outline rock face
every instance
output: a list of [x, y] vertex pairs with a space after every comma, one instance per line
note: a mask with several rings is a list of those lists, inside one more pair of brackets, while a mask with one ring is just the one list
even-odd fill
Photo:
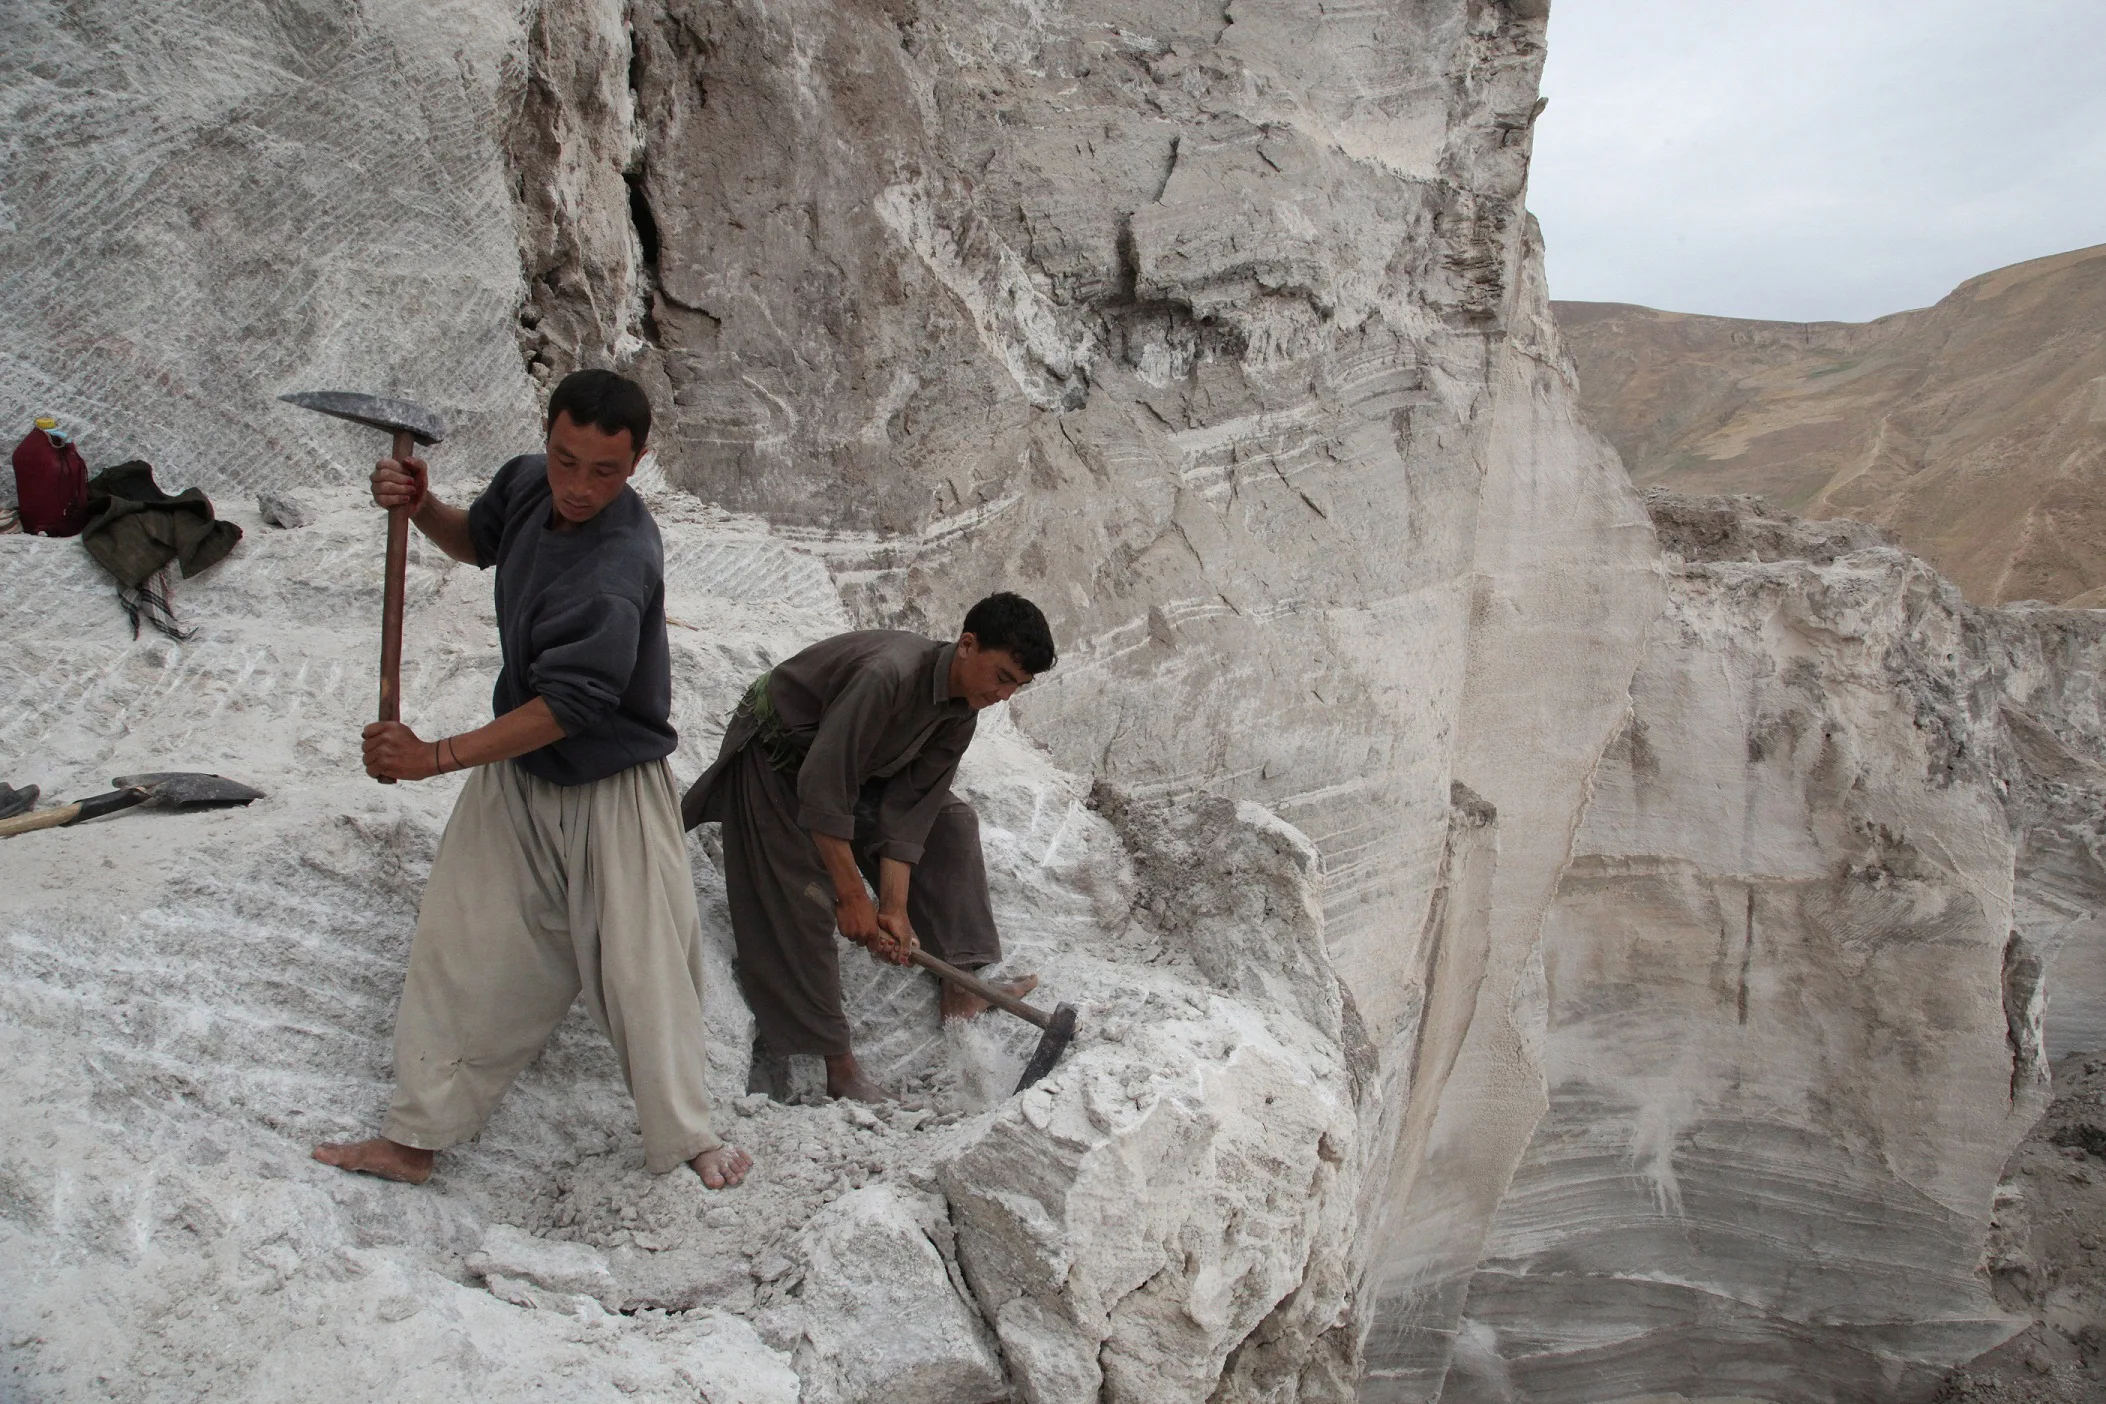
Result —
[[1377, 1163], [1365, 1184], [1366, 1399], [1430, 1399], [1438, 1393], [1488, 1227], [1544, 1104], [1542, 924], [1571, 845], [1571, 827], [1600, 755], [1624, 717], [1642, 632], [1662, 603], [1652, 531], [1612, 452], [1580, 425], [1533, 264], [1500, 375], [1488, 445], [1490, 463], [1471, 587], [1468, 659], [1442, 851], [1401, 993], [1411, 1002], [1410, 1037], [1385, 1049]]
[[[243, 776], [270, 796], [239, 814], [130, 817], [0, 845], [0, 1123], [1, 1325], [41, 1391], [290, 1395], [325, 1377], [380, 1395], [415, 1368], [435, 1392], [954, 1403], [1901, 1398], [2017, 1327], [1974, 1274], [1999, 1169], [2043, 1100], [2046, 1055], [2106, 1037], [2100, 617], [2074, 608], [1980, 611], [1870, 528], [1806, 524], [1738, 499], [1640, 499], [1613, 450], [1583, 426], [1522, 199], [1545, 6], [1477, 1], [1006, 4], [567, 0], [219, 6], [207, 22], [128, 0], [50, 0], [22, 20], [38, 59], [0, 79], [26, 134], [4, 152], [10, 344], [0, 412], [58, 411], [96, 463], [143, 455], [245, 519], [252, 493], [298, 491], [309, 515], [182, 588], [193, 641], [127, 638], [105, 583], [71, 543], [0, 537], [8, 780], [71, 796], [125, 771], [181, 765]], [[422, 1191], [351, 1180], [304, 1159], [312, 1140], [372, 1124], [411, 917], [452, 789], [370, 786], [356, 766], [379, 593], [378, 519], [352, 484], [378, 445], [268, 398], [321, 380], [410, 394], [460, 421], [433, 461], [456, 499], [535, 438], [535, 387], [577, 364], [620, 364], [652, 385], [663, 416], [642, 490], [665, 534], [681, 779], [696, 774], [753, 673], [812, 639], [859, 622], [946, 631], [992, 585], [1031, 593], [1054, 617], [1062, 664], [984, 728], [958, 784], [977, 808], [1011, 957], [1084, 1011], [1083, 1035], [1050, 1079], [1007, 1096], [1034, 1035], [1014, 1020], [941, 1027], [926, 980], [849, 960], [857, 1039], [901, 1101], [880, 1111], [755, 1096], [711, 839], [693, 849], [715, 974], [708, 1015], [723, 1116], [762, 1170], [735, 1195], [644, 1173], [616, 1068], [582, 1017], [563, 1029], [482, 1138]], [[443, 733], [479, 719], [496, 659], [485, 579], [418, 549], [405, 689], [414, 723]], [[230, 456], [226, 405], [255, 427]]]
[[2000, 1305], [2034, 1321], [2022, 1334], [1950, 1376], [1936, 1397], [1940, 1404], [2087, 1404], [2106, 1391], [2106, 1274], [2099, 1227], [2106, 1215], [2106, 1133], [2100, 1110], [2106, 1064], [2095, 1058], [2071, 1057], [2054, 1066], [2055, 1102], [2009, 1162], [1997, 1191], [1984, 1262]]
[[1851, 1399], [1884, 1389], [1915, 1358], [1956, 1362], [1998, 1343], [2009, 1329], [1973, 1277], [1990, 1189], [2011, 1143], [2038, 1110], [2038, 1054], [2014, 1066], [2002, 994], [2015, 851], [1990, 763], [1995, 715], [1971, 715], [1966, 690], [1936, 686], [1966, 644], [1954, 593], [1897, 552], [1872, 552], [1820, 567], [1807, 561], [1698, 563], [1679, 571], [1632, 686], [1632, 713], [1597, 772], [1544, 935], [1549, 1106], [1501, 1208], [1466, 1306], [1468, 1343], [1443, 1398], [1482, 1399], [1666, 1392]]
[[885, 539], [850, 590], [857, 616], [946, 628], [995, 579], [1044, 602], [1068, 660], [1018, 712], [1065, 766], [1150, 795], [1202, 788], [1272, 807], [1324, 852], [1326, 938], [1378, 1041], [1399, 1036], [1407, 995], [1371, 973], [1418, 930], [1445, 831], [1448, 760], [1466, 664], [1465, 611], [1493, 383], [1524, 252], [1525, 133], [1498, 121], [1532, 104], [1542, 28], [1497, 5], [1395, 5], [1335, 14], [1317, 7], [1121, 3], [1064, 6], [1027, 25], [1004, 6], [668, 5], [634, 24], [650, 317], [658, 342], [639, 362], [671, 390], [667, 472], [708, 499], [814, 527], [876, 531]]
[[[1626, 1397], [1667, 1392], [1777, 1399], [1850, 1399], [1927, 1393], [1941, 1367], [1979, 1354], [2018, 1330], [1975, 1275], [2001, 1162], [2044, 1105], [2046, 1066], [2039, 1022], [2044, 931], [2018, 911], [2055, 893], [2097, 911], [2096, 868], [2082, 894], [2032, 852], [2095, 841], [2093, 821], [2051, 811], [2043, 793], [2063, 782], [2032, 761], [2016, 712], [2035, 685], [2041, 634], [2098, 640], [2106, 628], [2086, 611], [1977, 612], [1925, 566], [1865, 533], [1768, 514], [1749, 501], [1651, 497], [1663, 541], [1702, 543], [1676, 571], [1631, 688], [1631, 714], [1598, 768], [1543, 937], [1549, 1106], [1497, 1214], [1442, 1399]], [[2056, 706], [2056, 747], [2097, 754], [2099, 712]]]
[[1888, 528], [1983, 604], [2029, 599], [2080, 605], [2106, 604], [2106, 556], [2099, 547], [2106, 506], [2093, 485], [2106, 443], [2106, 353], [2095, 331], [2106, 310], [2106, 245], [2007, 267], [1968, 281], [1935, 306], [1861, 324], [1789, 324], [1679, 314], [1617, 304], [1559, 303], [1556, 314], [1575, 362], [1588, 418], [1614, 442], [1637, 482], [1681, 491], [1754, 493], [1807, 517], [1858, 517]]
[[280, 5], [251, 0], [212, 10], [96, 0], [34, 0], [10, 8], [10, 29], [25, 58], [0, 89], [11, 137], [0, 157], [0, 315], [11, 330], [0, 353], [0, 421], [12, 426], [48, 409], [77, 435], [93, 469], [138, 456], [154, 463], [170, 491], [194, 482], [217, 494], [349, 479], [386, 450], [373, 433], [273, 403], [279, 392], [327, 387], [399, 393], [443, 409], [460, 452], [482, 460], [507, 453], [534, 406], [514, 338], [522, 275], [500, 113], [526, 77], [517, 7], [488, 0]]

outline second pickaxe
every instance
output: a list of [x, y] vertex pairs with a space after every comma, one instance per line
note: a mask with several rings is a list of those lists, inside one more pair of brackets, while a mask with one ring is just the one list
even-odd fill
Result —
[[[392, 433], [392, 459], [401, 463], [412, 455], [416, 446], [432, 445], [444, 439], [449, 429], [441, 417], [417, 404], [352, 392], [320, 391], [280, 395], [281, 401]], [[384, 594], [379, 721], [400, 721], [400, 661], [404, 606], [409, 508], [392, 508], [389, 517]], [[382, 783], [393, 783], [392, 778], [382, 777]]]
[[[142, 806], [171, 809], [207, 808], [247, 804], [263, 796], [261, 792], [241, 783], [212, 774], [158, 772], [115, 778], [113, 791], [49, 809], [28, 811], [0, 820], [0, 838], [55, 827], [66, 826], [130, 808]], [[37, 789], [29, 787], [27, 792], [32, 802]]]

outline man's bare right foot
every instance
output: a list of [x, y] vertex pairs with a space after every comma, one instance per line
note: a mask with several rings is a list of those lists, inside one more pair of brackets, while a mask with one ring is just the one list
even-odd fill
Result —
[[740, 1185], [753, 1164], [752, 1157], [742, 1149], [727, 1144], [711, 1150], [702, 1152], [688, 1162], [709, 1189], [733, 1188]]
[[410, 1184], [423, 1184], [432, 1175], [435, 1156], [434, 1151], [407, 1146], [381, 1136], [357, 1142], [324, 1144], [315, 1148], [312, 1155], [315, 1160], [346, 1170]]
[[[991, 1006], [989, 1002], [970, 992], [947, 981], [941, 981], [940, 1010], [943, 1019], [971, 1019], [987, 1011]], [[1021, 999], [1037, 987], [1039, 981], [1036, 975], [1025, 975], [1013, 980], [989, 982], [1014, 998]]]
[[887, 1096], [882, 1089], [865, 1075], [852, 1052], [846, 1054], [825, 1056], [828, 1097], [875, 1104], [887, 1100]]

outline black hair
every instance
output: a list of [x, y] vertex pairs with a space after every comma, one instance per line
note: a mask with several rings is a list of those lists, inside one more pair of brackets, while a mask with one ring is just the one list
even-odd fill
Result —
[[642, 386], [609, 370], [590, 369], [575, 371], [558, 383], [547, 404], [547, 427], [552, 428], [557, 416], [566, 412], [576, 426], [592, 426], [611, 436], [626, 429], [631, 435], [632, 451], [640, 455], [647, 443], [652, 419], [651, 405]]
[[980, 600], [967, 612], [961, 631], [973, 634], [981, 649], [1009, 652], [1021, 668], [1035, 675], [1053, 668], [1057, 656], [1049, 625], [1038, 607], [1020, 595], [1000, 591]]

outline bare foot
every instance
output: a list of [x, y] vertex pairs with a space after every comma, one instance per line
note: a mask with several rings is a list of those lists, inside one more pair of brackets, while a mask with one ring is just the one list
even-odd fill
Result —
[[[944, 1019], [968, 1019], [976, 1017], [992, 1007], [989, 1002], [970, 992], [947, 981], [941, 981], [940, 1013]], [[1013, 997], [1021, 999], [1037, 987], [1039, 980], [1035, 975], [1024, 975], [1014, 980], [988, 982]]]
[[751, 1156], [742, 1149], [727, 1144], [695, 1156], [689, 1163], [709, 1189], [721, 1189], [739, 1186], [754, 1163]]
[[878, 1103], [888, 1100], [884, 1091], [867, 1077], [852, 1053], [826, 1056], [827, 1090], [830, 1097], [838, 1099], [850, 1099], [866, 1103]]
[[432, 1175], [435, 1155], [433, 1151], [407, 1146], [382, 1137], [376, 1137], [358, 1142], [325, 1144], [315, 1148], [312, 1155], [315, 1160], [346, 1170], [411, 1184], [423, 1184]]

